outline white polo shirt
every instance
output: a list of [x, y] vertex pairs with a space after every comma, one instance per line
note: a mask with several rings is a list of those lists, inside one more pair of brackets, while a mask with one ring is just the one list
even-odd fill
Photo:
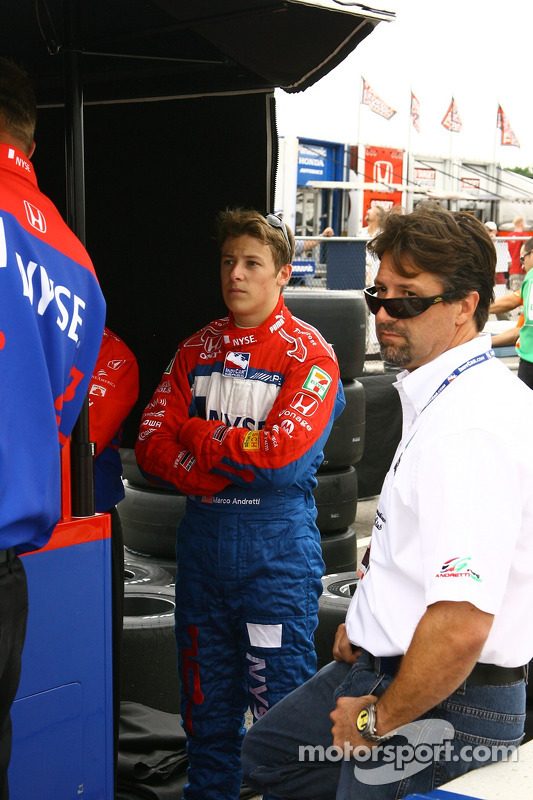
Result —
[[[419, 621], [428, 606], [438, 601], [468, 601], [480, 609], [496, 616], [479, 661], [510, 667], [526, 664], [533, 656], [533, 392], [494, 356], [462, 369], [435, 397], [434, 393], [456, 369], [490, 351], [490, 336], [485, 334], [446, 352], [433, 361], [413, 371], [400, 373], [395, 384], [401, 399], [403, 415], [402, 438], [384, 482], [372, 534], [369, 564], [349, 607], [346, 621], [349, 640], [377, 656], [391, 656], [405, 653]], [[510, 409], [517, 411], [524, 422], [515, 424]]]

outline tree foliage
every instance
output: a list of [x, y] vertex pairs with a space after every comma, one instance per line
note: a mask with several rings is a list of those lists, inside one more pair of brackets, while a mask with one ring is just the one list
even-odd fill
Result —
[[511, 171], [519, 174], [529, 178], [533, 178], [533, 167], [520, 167], [518, 166], [513, 168], [508, 168], [510, 172]]

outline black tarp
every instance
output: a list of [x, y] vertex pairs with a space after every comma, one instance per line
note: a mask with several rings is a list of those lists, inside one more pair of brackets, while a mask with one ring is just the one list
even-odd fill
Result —
[[[280, 86], [290, 91], [301, 91], [315, 82], [339, 63], [369, 34], [380, 20], [393, 18], [391, 13], [372, 10], [361, 4], [335, 0], [1, 0], [0, 53], [24, 62], [36, 79], [40, 100], [44, 104], [61, 102], [63, 98], [62, 60], [65, 53], [74, 50], [83, 54], [82, 72], [85, 96], [88, 102], [153, 97], [171, 97], [205, 93], [263, 90]], [[65, 11], [74, 18], [74, 32], [70, 33], [65, 20]]]

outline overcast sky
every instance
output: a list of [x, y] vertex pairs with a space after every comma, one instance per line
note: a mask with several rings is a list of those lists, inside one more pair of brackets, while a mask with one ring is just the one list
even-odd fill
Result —
[[[496, 160], [506, 166], [533, 166], [533, 0], [510, 0], [506, 3], [489, 0], [383, 0], [375, 6], [397, 13], [394, 22], [381, 22], [343, 63], [305, 92], [291, 95], [276, 89], [279, 135], [306, 137], [353, 144], [357, 143], [406, 148], [417, 154]], [[362, 75], [384, 102], [397, 111], [389, 122], [361, 104]], [[500, 146], [496, 122], [498, 103], [502, 106], [521, 147]], [[449, 133], [441, 124], [453, 95], [463, 124], [461, 133]], [[420, 105], [420, 134], [410, 125], [410, 91], [417, 95]]]

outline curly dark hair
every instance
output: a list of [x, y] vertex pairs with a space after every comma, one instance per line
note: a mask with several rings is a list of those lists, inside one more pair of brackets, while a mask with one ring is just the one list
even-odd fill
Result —
[[422, 202], [411, 214], [387, 214], [382, 229], [368, 245], [368, 250], [380, 260], [385, 252], [390, 255], [394, 268], [398, 274], [409, 277], [422, 270], [435, 274], [442, 283], [443, 292], [454, 292], [456, 300], [464, 298], [472, 291], [478, 292], [479, 299], [474, 317], [478, 330], [482, 330], [488, 319], [489, 306], [494, 297], [493, 290], [495, 276], [496, 254], [494, 244], [484, 225], [469, 212], [450, 212], [440, 207], [436, 202]]

